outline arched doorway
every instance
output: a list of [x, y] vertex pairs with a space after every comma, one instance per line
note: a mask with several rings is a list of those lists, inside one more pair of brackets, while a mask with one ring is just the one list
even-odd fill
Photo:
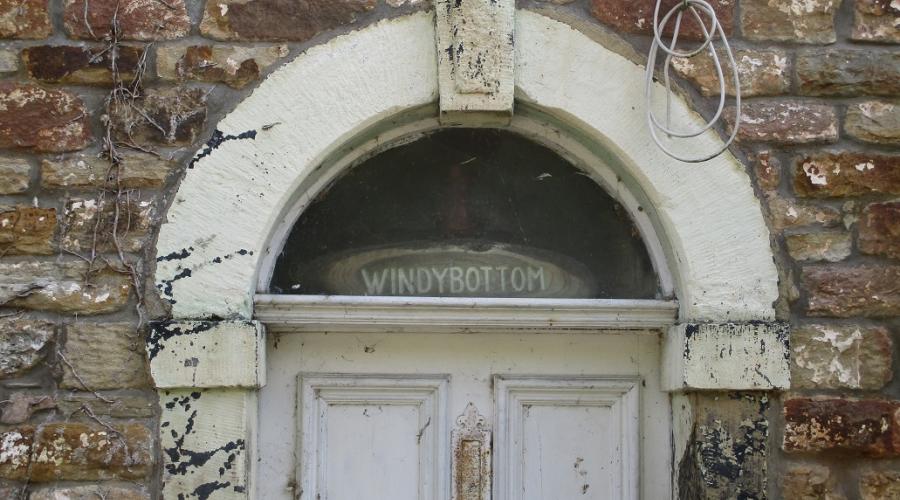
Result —
[[[280, 244], [308, 200], [361, 154], [382, 149], [398, 138], [437, 126], [437, 67], [431, 14], [417, 14], [378, 24], [311, 50], [272, 75], [258, 90], [220, 124], [221, 133], [198, 154], [178, 192], [160, 236], [156, 277], [163, 297], [171, 303], [173, 320], [157, 325], [150, 340], [154, 380], [161, 391], [166, 492], [174, 495], [212, 487], [240, 497], [257, 487], [257, 453], [268, 453], [257, 440], [261, 412], [257, 389], [266, 385], [267, 353], [263, 324], [328, 325], [343, 328], [363, 324], [394, 328], [404, 321], [419, 328], [431, 322], [416, 316], [416, 306], [399, 315], [391, 304], [357, 304], [349, 316], [347, 305], [321, 300], [304, 308], [270, 302], [276, 310], [301, 312], [264, 319], [268, 281]], [[548, 316], [547, 311], [479, 308], [474, 327], [491, 323], [513, 328], [522, 314], [545, 329], [550, 322], [583, 329], [622, 328], [666, 329], [655, 365], [644, 374], [659, 374], [658, 392], [700, 389], [770, 389], [787, 386], [786, 357], [777, 354], [763, 360], [741, 354], [762, 342], [776, 354], [786, 350], [781, 330], [773, 324], [776, 277], [766, 229], [748, 179], [739, 163], [729, 155], [699, 166], [675, 165], [648, 145], [641, 123], [642, 68], [574, 29], [539, 15], [520, 10], [516, 17], [517, 50], [515, 78], [519, 103], [510, 127], [571, 158], [601, 158], [583, 169], [626, 207], [645, 240], [651, 261], [670, 270], [668, 286], [678, 300], [677, 318], [633, 304], [609, 304], [600, 311], [574, 308]], [[679, 401], [666, 424], [675, 453], [666, 453], [667, 470], [656, 470], [664, 489], [670, 489], [690, 426], [690, 407]], [[565, 77], [584, 64], [607, 68], [608, 79], [577, 80]], [[673, 112], [686, 120], [699, 119], [679, 100]], [[474, 316], [450, 314], [451, 325]], [[667, 273], [658, 272], [662, 290], [666, 290]], [[712, 133], [703, 139], [714, 145], [718, 139]]]

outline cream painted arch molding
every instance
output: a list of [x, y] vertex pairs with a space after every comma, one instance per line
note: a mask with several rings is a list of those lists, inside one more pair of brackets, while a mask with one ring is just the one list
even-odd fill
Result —
[[[209, 498], [248, 498], [253, 473], [256, 389], [265, 384], [264, 326], [253, 319], [253, 299], [271, 240], [297, 196], [324, 162], [360, 134], [409, 110], [435, 108], [439, 84], [433, 13], [419, 13], [381, 22], [314, 47], [273, 73], [217, 127], [216, 137], [196, 154], [169, 210], [158, 240], [156, 282], [163, 298], [171, 302], [173, 320], [154, 324], [148, 342], [151, 370], [161, 395], [165, 497], [209, 493]], [[696, 389], [770, 390], [788, 387], [786, 330], [774, 320], [773, 304], [777, 297], [777, 274], [761, 209], [742, 165], [728, 153], [704, 164], [686, 165], [667, 158], [651, 142], [643, 117], [643, 68], [565, 24], [526, 10], [515, 12], [515, 88], [517, 101], [587, 136], [612, 155], [652, 213], [679, 304], [678, 322], [667, 330], [663, 359], [664, 387], [675, 392]], [[701, 118], [679, 99], [672, 110], [674, 119], [697, 124]], [[698, 147], [710, 151], [722, 143], [712, 132], [699, 138]], [[675, 415], [676, 439], [690, 416]], [[761, 341], [770, 352], [764, 356], [757, 354]]]

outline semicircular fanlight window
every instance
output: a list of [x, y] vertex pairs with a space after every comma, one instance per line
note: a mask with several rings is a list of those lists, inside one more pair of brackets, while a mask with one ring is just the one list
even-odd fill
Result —
[[295, 224], [278, 259], [271, 284], [272, 293], [332, 295], [583, 298], [657, 298], [659, 291], [658, 281], [640, 235], [625, 210], [590, 177], [551, 150], [514, 133], [491, 129], [444, 129], [376, 155], [349, 169], [311, 203]]

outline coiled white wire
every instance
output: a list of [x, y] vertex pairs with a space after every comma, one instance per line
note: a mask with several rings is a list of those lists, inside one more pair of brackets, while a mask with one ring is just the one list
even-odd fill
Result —
[[[741, 95], [738, 69], [728, 40], [712, 6], [706, 0], [684, 0], [670, 10], [660, 21], [659, 16], [662, 0], [657, 0], [654, 15], [654, 38], [649, 54], [646, 69], [646, 81], [645, 94], [647, 101], [646, 112], [649, 130], [654, 141], [662, 151], [671, 157], [683, 162], [698, 163], [714, 158], [726, 150], [736, 138], [741, 120]], [[673, 57], [690, 58], [705, 50], [709, 50], [715, 67], [719, 84], [720, 101], [716, 113], [706, 125], [696, 130], [683, 132], [676, 131], [671, 128], [671, 102], [673, 93], [671, 88], [670, 69]], [[713, 41], [718, 32], [733, 71], [736, 110], [733, 130], [728, 140], [718, 151], [705, 156], [690, 158], [680, 156], [665, 146], [657, 134], [657, 129], [668, 136], [682, 139], [696, 137], [709, 130], [719, 122], [725, 109], [726, 99], [726, 83], [721, 62]], [[663, 72], [666, 91], [666, 118], [665, 125], [661, 124], [651, 109], [654, 72], [659, 49], [666, 53]], [[703, 43], [698, 47], [691, 50], [681, 51], [676, 49], [682, 21], [685, 12], [690, 12], [696, 20], [703, 33]], [[675, 21], [671, 43], [667, 46], [662, 39], [662, 32], [674, 15]], [[708, 30], [698, 10], [706, 13], [711, 21], [711, 26]]]

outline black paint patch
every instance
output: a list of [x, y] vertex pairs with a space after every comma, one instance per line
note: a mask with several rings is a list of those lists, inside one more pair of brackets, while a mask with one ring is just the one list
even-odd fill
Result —
[[191, 255], [194, 249], [193, 247], [188, 247], [176, 252], [172, 252], [168, 254], [163, 256], [157, 257], [156, 262], [168, 261], [181, 260], [186, 258]]
[[218, 490], [227, 488], [232, 485], [230, 482], [224, 482], [214, 481], [216, 482], [205, 483], [195, 488], [191, 495], [195, 496], [201, 500], [207, 500], [212, 494], [214, 492]]
[[195, 335], [214, 328], [218, 323], [210, 321], [199, 321], [189, 323], [189, 328], [186, 323], [181, 323], [169, 320], [170, 321], [151, 322], [148, 336], [146, 341], [148, 356], [150, 360], [154, 359], [164, 348], [165, 341], [174, 337], [186, 335]]
[[[150, 322], [149, 332], [146, 340], [148, 356], [150, 360], [154, 359], [165, 347], [165, 342], [172, 338], [182, 336], [198, 335], [211, 330], [221, 322], [216, 320], [181, 322], [174, 320], [167, 320], [165, 321], [156, 321]], [[254, 323], [247, 321], [228, 321], [227, 324], [238, 324], [250, 327], [254, 327]], [[199, 399], [203, 393], [199, 392], [192, 392], [191, 395], [195, 399]]]
[[256, 130], [251, 130], [235, 135], [226, 135], [222, 132], [216, 129], [209, 141], [205, 144], [203, 149], [192, 159], [188, 166], [188, 169], [193, 169], [196, 163], [201, 159], [209, 155], [222, 144], [231, 140], [250, 139], [252, 140], [256, 138], [257, 132]]
[[216, 264], [220, 264], [226, 260], [229, 260], [239, 255], [242, 256], [253, 256], [254, 254], [253, 250], [240, 249], [238, 251], [213, 258], [210, 263]]
[[172, 293], [173, 284], [174, 282], [184, 278], [190, 277], [192, 273], [191, 269], [185, 268], [175, 275], [172, 279], [166, 280], [161, 280], [161, 284], [157, 284], [157, 288], [161, 291], [162, 294], [170, 298], [173, 296]]

